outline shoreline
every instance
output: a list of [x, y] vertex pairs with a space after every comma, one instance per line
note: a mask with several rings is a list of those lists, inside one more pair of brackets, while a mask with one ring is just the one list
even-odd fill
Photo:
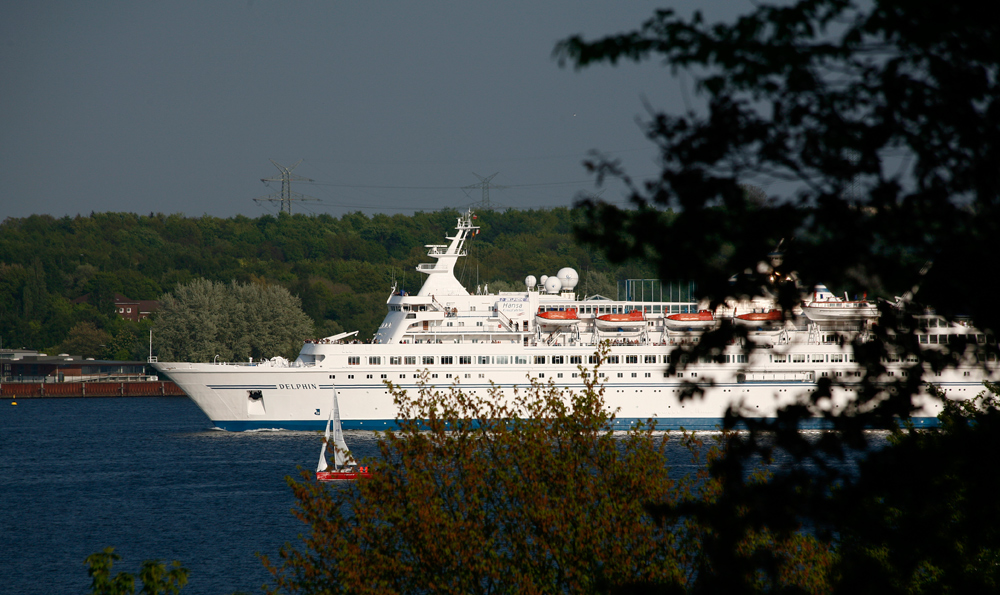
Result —
[[121, 398], [125, 399], [136, 398], [159, 397], [171, 397], [182, 398], [188, 396], [184, 394], [168, 394], [162, 395], [158, 394], [138, 395], [94, 395], [90, 394], [86, 395], [12, 395], [5, 394], [0, 397], [0, 401], [14, 401], [27, 400], [50, 399], [72, 399], [105, 398]]
[[187, 396], [174, 382], [164, 381], [145, 381], [141, 382], [72, 382], [50, 383], [0, 383], [0, 399], [59, 398], [117, 397]]

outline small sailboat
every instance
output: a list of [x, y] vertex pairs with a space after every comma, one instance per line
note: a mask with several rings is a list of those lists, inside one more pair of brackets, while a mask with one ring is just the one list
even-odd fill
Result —
[[[339, 412], [336, 387], [333, 391], [333, 405], [329, 415], [316, 473], [316, 480], [323, 482], [341, 480], [353, 480], [359, 477], [370, 477], [371, 474], [367, 466], [358, 466], [351, 455], [344, 439]], [[331, 440], [331, 430], [332, 430], [334, 463], [331, 467], [326, 458], [327, 447]]]

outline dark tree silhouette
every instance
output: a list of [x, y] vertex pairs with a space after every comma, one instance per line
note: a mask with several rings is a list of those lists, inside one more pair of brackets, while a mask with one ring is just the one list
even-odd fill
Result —
[[[579, 68], [622, 60], [656, 60], [694, 77], [705, 107], [675, 115], [651, 109], [644, 131], [660, 152], [661, 172], [653, 181], [634, 181], [619, 163], [596, 154], [586, 165], [599, 179], [619, 178], [629, 187], [631, 207], [624, 209], [590, 199], [580, 200], [587, 217], [579, 237], [606, 249], [610, 260], [653, 259], [662, 278], [688, 278], [716, 305], [728, 297], [773, 295], [787, 313], [801, 301], [800, 290], [821, 282], [854, 293], [866, 291], [885, 298], [873, 340], [855, 341], [854, 352], [865, 375], [853, 406], [838, 414], [821, 412], [819, 407], [837, 381], [823, 378], [815, 391], [767, 422], [743, 419], [737, 406], [727, 415], [726, 426], [745, 424], [751, 431], [737, 438], [713, 471], [726, 488], [716, 502], [654, 509], [665, 518], [692, 513], [718, 529], [705, 544], [710, 562], [700, 574], [701, 587], [713, 593], [749, 590], [755, 577], [774, 573], [774, 559], [746, 556], [737, 550], [741, 535], [761, 527], [790, 532], [806, 522], [815, 531], [845, 538], [861, 525], [843, 522], [851, 507], [837, 504], [831, 485], [867, 502], [885, 501], [884, 485], [870, 472], [845, 477], [836, 463], [848, 449], [866, 447], [866, 428], [888, 428], [907, 418], [930, 375], [965, 358], [996, 356], [1000, 317], [992, 284], [1000, 271], [995, 246], [1000, 230], [1000, 28], [987, 3], [880, 0], [859, 5], [843, 0], [803, 0], [790, 5], [761, 6], [731, 23], [707, 23], [698, 12], [689, 19], [661, 9], [635, 31], [594, 40], [572, 37], [556, 45], [556, 59]], [[932, 584], [940, 590], [965, 586], [955, 568], [922, 584], [919, 573], [936, 573], [937, 567], [916, 564], [946, 550], [962, 551], [953, 530], [934, 535], [892, 542], [894, 546], [924, 553], [885, 559], [878, 592]], [[897, 453], [895, 477], [918, 477], [926, 499], [952, 499], [963, 489], [982, 490], [976, 474], [996, 474], [988, 457], [974, 465], [957, 465], [951, 478], [961, 489], [946, 491], [942, 468], [928, 468], [914, 448]], [[967, 314], [990, 340], [973, 350], [967, 341], [921, 350], [914, 315], [929, 307], [948, 319]], [[766, 485], [744, 483], [747, 461], [772, 454], [777, 447], [790, 455], [791, 464]], [[691, 350], [700, 357], [737, 337], [739, 329], [723, 326]], [[798, 431], [802, 418], [824, 416], [836, 431], [813, 440]], [[890, 353], [917, 358], [904, 376], [886, 378], [883, 358]], [[992, 532], [967, 553], [969, 563], [1000, 549]], [[962, 452], [967, 433], [933, 432], [951, 453]], [[777, 182], [769, 201], [752, 198], [742, 185]], [[861, 531], [859, 551], [879, 547]], [[904, 507], [895, 513], [912, 520], [917, 510]], [[781, 261], [766, 258], [777, 248]]]

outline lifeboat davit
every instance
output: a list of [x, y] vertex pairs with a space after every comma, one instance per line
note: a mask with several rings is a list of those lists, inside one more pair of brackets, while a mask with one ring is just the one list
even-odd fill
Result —
[[733, 319], [737, 323], [753, 326], [764, 326], [771, 325], [782, 322], [783, 318], [781, 310], [773, 309], [770, 309], [758, 312], [752, 312], [738, 315]]
[[547, 326], [571, 326], [579, 323], [576, 309], [569, 309], [565, 310], [555, 310], [536, 313], [536, 324]]
[[664, 319], [665, 325], [670, 329], [678, 330], [681, 329], [701, 329], [714, 327], [719, 323], [712, 312], [708, 310], [701, 310], [697, 312], [681, 313], [669, 315]]
[[636, 329], [644, 327], [646, 323], [645, 318], [642, 311], [637, 310], [633, 310], [624, 314], [607, 314], [599, 316], [594, 320], [598, 328], [607, 329], [621, 329], [625, 330]]

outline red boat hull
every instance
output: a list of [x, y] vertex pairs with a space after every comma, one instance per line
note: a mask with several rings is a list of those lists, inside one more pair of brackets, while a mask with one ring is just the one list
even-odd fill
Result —
[[539, 318], [552, 321], [577, 321], [578, 319], [576, 309], [568, 309], [566, 310], [557, 310], [540, 312], [536, 315]]
[[371, 471], [319, 471], [315, 473], [317, 481], [324, 482], [344, 480], [354, 480], [360, 477], [371, 477]]
[[713, 313], [707, 310], [702, 310], [696, 313], [684, 313], [674, 314], [667, 316], [667, 319], [677, 322], [714, 322], [715, 320]]
[[644, 322], [645, 318], [642, 312], [637, 310], [633, 310], [628, 313], [622, 314], [609, 314], [598, 316], [597, 319], [601, 321], [610, 323], [617, 322]]
[[738, 321], [754, 323], [759, 323], [778, 322], [783, 320], [782, 313], [780, 310], [769, 310], [766, 312], [754, 312], [735, 316]]
[[698, 312], [672, 314], [665, 317], [664, 323], [669, 330], [683, 330], [704, 329], [713, 327], [717, 325], [718, 321], [710, 310], [702, 310]]

